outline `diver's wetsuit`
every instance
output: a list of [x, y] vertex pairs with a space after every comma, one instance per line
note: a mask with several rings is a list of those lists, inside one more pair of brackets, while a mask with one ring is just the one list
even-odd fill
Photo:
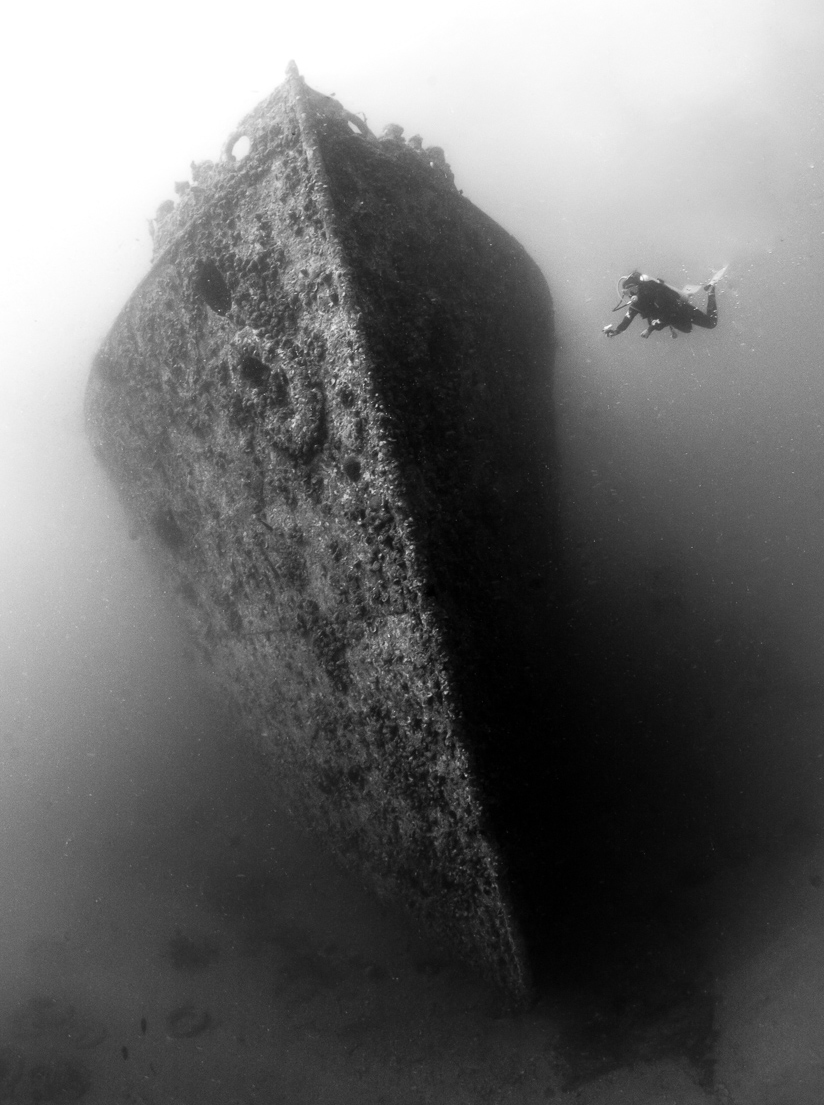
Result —
[[628, 309], [622, 320], [611, 332], [610, 337], [623, 332], [639, 313], [648, 323], [648, 328], [642, 333], [645, 337], [655, 330], [662, 330], [668, 326], [683, 333], [689, 333], [694, 325], [709, 329], [717, 325], [717, 308], [715, 284], [709, 285], [706, 312], [702, 311], [680, 292], [662, 280], [642, 275], [638, 281], [638, 292], [629, 300]]

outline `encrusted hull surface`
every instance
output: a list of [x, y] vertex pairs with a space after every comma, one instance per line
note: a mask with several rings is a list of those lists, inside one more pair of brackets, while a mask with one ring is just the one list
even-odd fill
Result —
[[[231, 695], [289, 804], [380, 892], [401, 904], [517, 1001], [529, 994], [530, 974], [521, 934], [522, 828], [513, 823], [534, 742], [552, 740], [541, 702], [552, 693], [551, 600], [553, 501], [551, 430], [552, 308], [544, 279], [518, 243], [456, 191], [442, 154], [393, 133], [379, 140], [335, 101], [310, 90], [295, 72], [242, 122], [219, 163], [193, 166], [194, 184], [157, 220], [154, 265], [117, 320], [94, 363], [87, 394], [87, 424], [95, 449], [118, 487], [127, 512], [177, 593], [193, 634]], [[242, 135], [251, 145], [242, 160], [232, 156]]]

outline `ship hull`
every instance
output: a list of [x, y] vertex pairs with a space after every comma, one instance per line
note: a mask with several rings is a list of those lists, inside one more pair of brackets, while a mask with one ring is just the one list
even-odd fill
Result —
[[[117, 320], [94, 363], [87, 392], [87, 424], [96, 452], [116, 483], [128, 516], [179, 599], [184, 618], [263, 756], [275, 791], [382, 895], [398, 903], [517, 1002], [530, 994], [530, 967], [522, 935], [530, 823], [516, 811], [537, 798], [535, 745], [552, 742], [554, 471], [551, 428], [552, 306], [544, 278], [519, 244], [457, 191], [442, 156], [392, 136], [379, 140], [335, 101], [311, 91], [295, 73], [243, 122], [217, 164], [195, 167], [193, 184], [157, 223], [154, 265]], [[232, 154], [242, 136], [251, 144], [242, 160]]]

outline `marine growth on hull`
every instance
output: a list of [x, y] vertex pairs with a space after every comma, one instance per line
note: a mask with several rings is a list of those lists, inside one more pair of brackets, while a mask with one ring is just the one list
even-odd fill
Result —
[[545, 772], [553, 669], [553, 464], [549, 439], [553, 312], [545, 280], [519, 244], [457, 191], [442, 152], [392, 126], [379, 138], [334, 99], [313, 92], [292, 68], [286, 82], [239, 124], [216, 163], [202, 163], [155, 219], [153, 267], [121, 313], [95, 361], [87, 397], [88, 431], [149, 551], [174, 588], [194, 637], [237, 706], [245, 727], [270, 764], [272, 785], [345, 861], [517, 1000], [529, 993], [530, 973], [521, 933], [530, 851], [528, 806]]

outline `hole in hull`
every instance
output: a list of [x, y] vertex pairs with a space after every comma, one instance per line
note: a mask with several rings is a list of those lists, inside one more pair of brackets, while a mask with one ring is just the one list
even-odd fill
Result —
[[222, 274], [213, 260], [207, 260], [201, 264], [196, 277], [194, 286], [197, 294], [212, 310], [221, 315], [226, 315], [231, 308], [232, 300], [230, 291]]

